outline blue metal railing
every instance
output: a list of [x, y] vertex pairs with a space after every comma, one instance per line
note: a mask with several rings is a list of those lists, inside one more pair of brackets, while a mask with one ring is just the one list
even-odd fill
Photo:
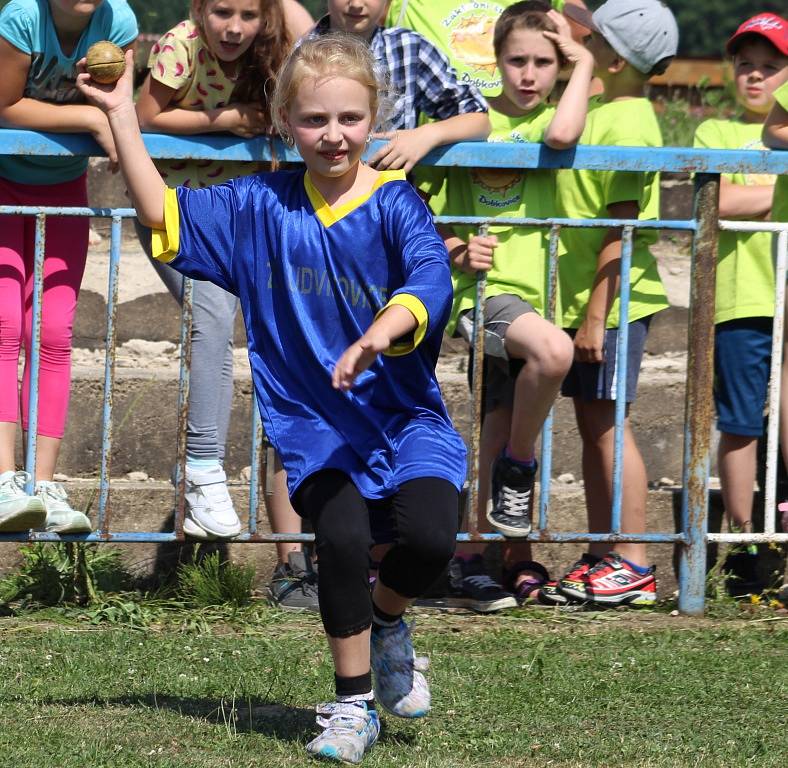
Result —
[[[621, 533], [623, 438], [625, 413], [626, 365], [617, 378], [611, 531], [607, 533], [562, 532], [549, 530], [549, 505], [552, 441], [552, 412], [543, 427], [538, 524], [527, 540], [543, 542], [640, 542], [681, 544], [679, 609], [687, 613], [702, 613], [704, 603], [706, 543], [710, 541], [788, 541], [788, 534], [775, 534], [774, 489], [767, 488], [767, 514], [764, 534], [707, 534], [707, 504], [710, 457], [714, 283], [719, 228], [778, 232], [777, 283], [771, 406], [778, 413], [782, 320], [788, 223], [718, 222], [719, 174], [732, 172], [788, 174], [788, 152], [634, 148], [580, 146], [568, 151], [553, 151], [542, 145], [463, 143], [433, 151], [422, 163], [447, 166], [517, 168], [566, 168], [635, 171], [695, 172], [696, 176], [695, 211], [692, 219], [647, 221], [607, 219], [584, 220], [515, 218], [435, 217], [439, 223], [483, 226], [490, 223], [550, 227], [550, 254], [547, 319], [551, 319], [555, 300], [558, 234], [562, 227], [622, 228], [619, 355], [625, 358], [628, 341], [629, 275], [633, 237], [636, 229], [667, 229], [692, 232], [693, 241], [682, 498], [682, 525], [680, 533]], [[32, 475], [35, 466], [38, 393], [38, 367], [45, 222], [47, 215], [79, 215], [111, 218], [107, 333], [102, 420], [102, 447], [99, 486], [98, 530], [89, 535], [67, 536], [39, 532], [0, 535], [0, 540], [151, 542], [183, 540], [185, 441], [189, 381], [191, 325], [191, 281], [186, 281], [181, 338], [181, 373], [179, 385], [177, 505], [173, 532], [111, 532], [110, 480], [112, 437], [112, 411], [121, 220], [135, 215], [133, 209], [30, 207], [0, 206], [0, 214], [26, 214], [37, 218], [33, 315], [34, 337], [31, 354], [31, 389], [26, 468]], [[153, 158], [298, 161], [300, 156], [280, 142], [267, 138], [246, 140], [225, 136], [179, 137], [147, 134], [144, 140]], [[31, 155], [103, 155], [101, 148], [88, 136], [39, 133], [8, 129], [0, 133], [0, 154]], [[248, 532], [233, 541], [271, 542], [312, 540], [309, 534], [259, 534], [256, 525], [260, 495], [258, 482], [263, 461], [261, 421], [255, 405], [252, 422], [252, 464]], [[457, 535], [459, 541], [500, 541], [500, 534], [478, 534], [476, 518], [482, 355], [477, 355], [474, 392], [468, 530]], [[767, 475], [773, 486], [776, 473], [776, 417], [770, 423]], [[482, 310], [483, 284], [481, 280], [476, 309]], [[474, 333], [474, 344], [483, 344], [483, 334]]]

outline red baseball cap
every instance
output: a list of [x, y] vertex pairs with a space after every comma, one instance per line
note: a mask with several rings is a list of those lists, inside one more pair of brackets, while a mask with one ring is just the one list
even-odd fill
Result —
[[735, 41], [745, 35], [758, 35], [765, 38], [782, 54], [788, 56], [788, 21], [773, 13], [761, 13], [744, 22], [727, 42], [726, 49], [728, 53], [732, 53], [731, 48]]

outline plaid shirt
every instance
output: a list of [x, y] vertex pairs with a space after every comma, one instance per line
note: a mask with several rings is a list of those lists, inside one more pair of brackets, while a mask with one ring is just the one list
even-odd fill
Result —
[[[445, 55], [423, 36], [409, 29], [398, 27], [384, 28], [378, 26], [370, 41], [370, 47], [377, 63], [386, 70], [395, 101], [391, 115], [386, 118], [384, 128], [395, 130], [411, 129], [418, 126], [420, 113], [434, 119], [441, 120], [461, 114], [476, 112], [487, 112], [486, 102], [474, 85], [459, 82], [456, 72]], [[320, 35], [330, 31], [330, 19], [326, 15], [317, 24], [313, 34]]]

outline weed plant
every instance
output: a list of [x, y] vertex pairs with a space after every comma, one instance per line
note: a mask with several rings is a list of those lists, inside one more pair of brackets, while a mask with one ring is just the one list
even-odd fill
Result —
[[180, 564], [178, 571], [178, 596], [187, 606], [196, 608], [227, 605], [237, 608], [250, 604], [255, 576], [254, 566], [236, 564], [229, 561], [221, 561], [218, 551], [202, 557], [198, 554], [200, 549], [196, 549], [191, 563]]

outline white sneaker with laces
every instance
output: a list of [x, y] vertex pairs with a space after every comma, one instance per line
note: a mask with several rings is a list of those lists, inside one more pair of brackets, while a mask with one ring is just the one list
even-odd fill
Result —
[[12, 470], [0, 473], [0, 532], [7, 533], [24, 532], [34, 529], [42, 528], [46, 519], [46, 512], [40, 499], [35, 496], [28, 496], [23, 489], [30, 477], [28, 473], [21, 471], [16, 472]]
[[186, 470], [185, 498], [186, 506], [183, 529], [187, 536], [204, 540], [213, 539], [231, 539], [241, 532], [241, 523], [235, 511], [226, 483], [226, 474], [220, 465], [204, 468], [192, 468], [187, 463]]
[[46, 531], [62, 534], [83, 533], [88, 533], [92, 531], [92, 526], [89, 519], [83, 512], [75, 510], [70, 505], [65, 488], [61, 483], [49, 481], [37, 481], [35, 486], [36, 492], [36, 497], [40, 499], [46, 511], [46, 520], [45, 527]]

